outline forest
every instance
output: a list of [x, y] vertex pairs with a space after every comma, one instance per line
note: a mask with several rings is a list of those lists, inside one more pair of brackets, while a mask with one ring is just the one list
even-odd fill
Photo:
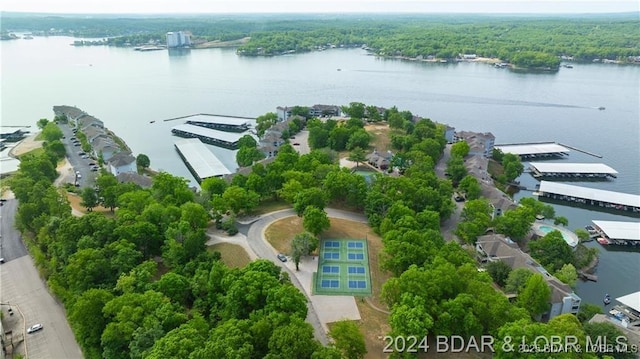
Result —
[[[336, 339], [333, 345], [324, 346], [314, 339], [312, 326], [305, 321], [307, 310], [305, 295], [292, 285], [286, 273], [267, 259], [255, 260], [243, 268], [231, 269], [223, 264], [219, 254], [206, 251], [206, 229], [253, 211], [265, 201], [279, 201], [288, 204], [307, 222], [321, 223], [328, 205], [365, 213], [372, 228], [381, 235], [384, 248], [380, 265], [393, 275], [383, 286], [381, 297], [390, 309], [391, 336], [460, 335], [467, 337], [489, 334], [499, 338], [518, 335], [574, 335], [584, 345], [586, 335], [608, 337], [612, 343], [620, 331], [608, 324], [585, 322], [600, 308], [583, 303], [580, 315], [562, 314], [543, 324], [536, 320], [547, 310], [550, 292], [542, 276], [526, 270], [509, 271], [498, 266], [481, 272], [471, 251], [456, 242], [444, 242], [439, 225], [452, 214], [454, 183], [436, 176], [433, 168], [445, 148], [444, 129], [427, 118], [414, 120], [412, 113], [392, 108], [373, 116], [374, 107], [354, 102], [344, 108], [352, 119], [326, 124], [310, 118], [306, 125], [317, 134], [309, 154], [299, 155], [290, 144], [282, 145], [273, 162], [252, 164], [249, 174], [237, 174], [230, 180], [215, 178], [205, 180], [199, 193], [188, 188], [186, 180], [163, 172], [155, 176], [150, 189], [120, 182], [104, 171], [97, 180], [97, 187], [82, 189], [82, 205], [92, 209], [99, 202], [113, 213], [89, 213], [80, 217], [73, 216], [64, 189], [51, 185], [57, 176], [55, 165], [64, 155], [54, 123], [48, 123], [43, 153], [23, 157], [18, 173], [8, 181], [20, 204], [15, 222], [50, 289], [64, 304], [74, 333], [86, 358], [363, 358], [363, 350], [349, 351], [358, 335], [340, 335], [334, 327], [328, 335]], [[349, 159], [362, 162], [369, 139], [362, 136], [366, 113], [391, 126], [396, 139], [394, 164], [404, 168], [401, 176], [376, 175], [372, 183], [337, 164], [337, 152], [350, 148]], [[539, 211], [554, 217], [545, 206], [533, 200], [495, 220], [488, 218], [488, 205], [480, 199], [468, 203], [463, 216], [466, 224], [458, 229], [470, 243], [490, 226], [517, 239], [522, 237]], [[568, 282], [574, 279], [566, 258], [567, 244], [552, 231], [532, 250], [544, 266]], [[473, 193], [473, 183], [462, 171], [458, 189]], [[498, 346], [497, 357], [512, 358], [529, 357], [527, 353], [507, 353]], [[512, 303], [493, 284], [519, 295]], [[594, 353], [572, 353], [566, 358], [597, 358]], [[452, 158], [465, 155], [469, 148], [457, 145]], [[327, 226], [304, 225], [314, 236]], [[632, 353], [612, 353], [613, 358], [633, 358]], [[394, 353], [394, 357], [414, 357], [416, 353]], [[505, 167], [515, 167], [503, 159]], [[272, 116], [264, 115], [264, 124]]]
[[248, 42], [238, 48], [237, 53], [244, 56], [271, 56], [322, 50], [334, 47], [365, 47], [377, 56], [415, 59], [455, 59], [461, 54], [474, 54], [481, 57], [496, 58], [522, 68], [558, 68], [561, 56], [578, 61], [601, 61], [605, 59], [623, 62], [637, 62], [640, 55], [640, 22], [636, 14], [555, 16], [407, 15], [228, 15], [192, 16], [180, 18], [168, 17], [118, 17], [98, 16], [88, 19], [69, 16], [21, 16], [3, 15], [2, 33], [24, 30], [81, 37], [95, 37], [108, 38], [108, 43], [115, 46], [146, 44], [150, 41], [164, 42], [164, 34], [169, 31], [187, 30], [192, 33], [196, 42], [216, 40], [224, 41], [250, 37]]

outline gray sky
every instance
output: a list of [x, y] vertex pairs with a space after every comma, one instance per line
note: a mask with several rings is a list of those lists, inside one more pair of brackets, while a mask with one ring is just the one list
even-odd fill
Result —
[[448, 12], [461, 13], [598, 13], [640, 11], [640, 0], [614, 0], [610, 1], [594, 0], [496, 0], [489, 1], [461, 0], [400, 0], [396, 1], [386, 0], [1, 0], [0, 5], [1, 11], [64, 13], [231, 13], [293, 13], [297, 12], [316, 13], [374, 12], [389, 13], [407, 12], [416, 13], [444, 13]]

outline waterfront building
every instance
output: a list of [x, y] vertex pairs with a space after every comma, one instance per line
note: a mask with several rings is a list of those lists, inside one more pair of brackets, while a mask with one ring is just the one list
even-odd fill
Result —
[[190, 34], [186, 32], [182, 31], [175, 32], [166, 32], [166, 42], [168, 48], [187, 47], [191, 45]]
[[104, 122], [92, 116], [85, 114], [77, 118], [76, 123], [77, 127], [83, 130], [92, 127], [103, 129], [104, 129]]
[[237, 149], [239, 139], [248, 133], [225, 132], [199, 126], [188, 124], [183, 124], [172, 127], [172, 133], [178, 136], [186, 138], [199, 138], [202, 142], [229, 149]]
[[630, 194], [571, 185], [543, 180], [540, 184], [538, 191], [533, 194], [540, 196], [538, 197], [571, 202], [583, 205], [587, 205], [615, 210], [628, 211], [635, 213], [640, 213], [640, 195]]
[[551, 290], [550, 308], [548, 312], [543, 315], [543, 320], [549, 320], [561, 314], [570, 313], [576, 315], [579, 310], [581, 302], [581, 298], [572, 290], [570, 286], [560, 281], [532, 258], [529, 254], [525, 253], [519, 248], [517, 244], [500, 234], [489, 234], [478, 237], [476, 244], [476, 250], [482, 263], [497, 261], [502, 261], [508, 265], [513, 269], [520, 268], [526, 268], [534, 273], [538, 273], [542, 275]]
[[105, 162], [109, 161], [116, 153], [120, 151], [120, 148], [115, 144], [111, 138], [101, 138], [96, 139], [92, 144], [93, 155], [97, 158], [101, 156]]
[[468, 144], [470, 148], [469, 155], [481, 155], [485, 157], [490, 157], [492, 153], [495, 143], [495, 136], [490, 132], [481, 133], [468, 131], [459, 131], [454, 133], [453, 142], [464, 141]]
[[606, 243], [610, 244], [631, 245], [640, 245], [640, 222], [607, 221], [599, 220], [593, 220], [594, 227], [600, 237], [606, 238]]
[[250, 129], [250, 120], [255, 120], [255, 118], [228, 116], [224, 116], [200, 113], [198, 114], [185, 117], [186, 123], [194, 125], [213, 129], [222, 131], [235, 132], [244, 132]]
[[136, 161], [135, 157], [129, 152], [124, 151], [116, 154], [108, 161], [108, 167], [110, 172], [115, 176], [117, 176], [122, 173], [131, 172], [137, 172], [137, 168]]
[[146, 176], [141, 175], [137, 173], [131, 172], [123, 172], [115, 176], [119, 183], [133, 183], [143, 188], [151, 188], [153, 183], [151, 178]]
[[602, 163], [556, 163], [534, 162], [530, 162], [530, 169], [534, 177], [539, 178], [543, 177], [552, 179], [555, 178], [570, 178], [593, 179], [605, 179], [609, 177], [615, 178], [618, 172], [612, 168]]
[[553, 142], [546, 142], [542, 143], [533, 143], [511, 144], [507, 144], [495, 145], [495, 148], [500, 150], [504, 153], [509, 153], [517, 155], [524, 159], [528, 158], [549, 157], [559, 157], [568, 156], [570, 150], [566, 147]]
[[194, 176], [198, 183], [201, 183], [204, 179], [212, 177], [222, 177], [231, 174], [231, 173], [213, 153], [204, 145], [200, 139], [194, 138], [175, 140], [174, 142], [175, 148], [187, 167]]

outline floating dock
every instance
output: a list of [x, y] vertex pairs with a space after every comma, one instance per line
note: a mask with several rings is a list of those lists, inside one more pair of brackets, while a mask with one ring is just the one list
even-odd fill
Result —
[[200, 184], [204, 179], [212, 177], [222, 177], [231, 173], [213, 153], [197, 138], [191, 139], [181, 139], [173, 142], [180, 156], [187, 167]]
[[629, 194], [625, 193], [596, 189], [559, 183], [542, 180], [540, 184], [538, 191], [533, 193], [540, 197], [544, 197], [552, 199], [566, 201], [614, 210], [624, 211], [628, 211], [636, 214], [640, 213], [640, 195]]
[[202, 113], [182, 118], [185, 119], [187, 124], [190, 124], [222, 131], [235, 132], [241, 133], [249, 130], [251, 126], [250, 120], [255, 120], [250, 118], [228, 116], [224, 116], [209, 114], [202, 114]]
[[556, 163], [534, 162], [530, 162], [530, 169], [533, 176], [537, 178], [543, 178], [552, 179], [556, 178], [569, 179], [599, 179], [616, 178], [618, 173], [616, 170], [602, 163]]
[[221, 147], [234, 150], [238, 148], [238, 141], [245, 135], [250, 133], [227, 132], [189, 124], [182, 124], [173, 127], [171, 131], [175, 135], [186, 138], [196, 138], [205, 143]]
[[627, 245], [640, 245], [640, 222], [605, 221], [597, 220], [593, 220], [594, 227], [600, 236], [606, 238], [610, 244]]
[[511, 144], [495, 145], [494, 148], [498, 149], [504, 153], [509, 153], [517, 155], [524, 159], [533, 158], [555, 158], [569, 156], [570, 149], [554, 142], [542, 142], [540, 143], [533, 143]]

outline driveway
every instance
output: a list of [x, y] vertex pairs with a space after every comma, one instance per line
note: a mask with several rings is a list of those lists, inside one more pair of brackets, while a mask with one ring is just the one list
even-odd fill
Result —
[[[6, 317], [4, 331], [13, 331], [13, 336], [17, 338], [24, 337], [25, 341], [21, 343], [15, 343], [14, 353], [19, 353], [29, 358], [83, 358], [82, 353], [68, 324], [63, 306], [55, 300], [48, 291], [45, 283], [40, 277], [31, 258], [27, 253], [19, 233], [14, 227], [15, 212], [17, 207], [17, 200], [9, 198], [1, 208], [2, 254], [5, 258], [5, 263], [0, 265], [0, 303]], [[39, 322], [45, 326], [43, 330], [33, 334], [26, 334], [26, 328]], [[13, 310], [15, 315], [9, 317], [8, 312], [9, 305]]]
[[[90, 157], [85, 159], [79, 153], [83, 152], [80, 146], [75, 146], [70, 138], [75, 138], [75, 134], [72, 131], [73, 127], [68, 124], [60, 124], [59, 127], [62, 131], [65, 138], [61, 140], [67, 150], [66, 157], [72, 169], [70, 174], [64, 179], [73, 184], [77, 180], [81, 187], [90, 187], [94, 186], [98, 171], [91, 171], [89, 163], [97, 163], [97, 160], [95, 160]], [[76, 178], [75, 171], [79, 172], [80, 177]]]
[[[307, 130], [303, 130], [290, 139], [290, 141], [296, 151], [301, 155], [307, 154], [310, 153], [310, 148], [308, 142], [309, 131]], [[293, 145], [297, 143], [299, 145]]]

